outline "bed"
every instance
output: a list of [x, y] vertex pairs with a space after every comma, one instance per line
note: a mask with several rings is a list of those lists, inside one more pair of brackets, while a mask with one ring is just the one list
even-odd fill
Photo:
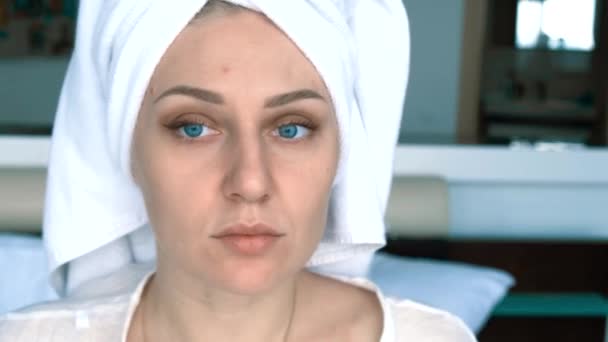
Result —
[[[482, 266], [471, 263], [453, 261], [421, 256], [400, 256], [388, 250], [376, 254], [372, 261], [368, 276], [389, 296], [413, 300], [446, 310], [461, 318], [475, 332], [479, 333], [515, 281], [510, 274], [498, 268]], [[43, 203], [45, 172], [43, 167], [28, 166], [24, 167], [0, 167], [0, 313], [39, 302], [56, 299], [57, 296], [47, 281], [47, 264], [40, 232]], [[435, 179], [413, 177], [406, 179], [397, 179], [394, 183], [389, 207], [388, 224], [392, 229], [392, 236], [421, 238], [419, 230], [441, 235], [447, 218], [445, 198], [438, 200], [428, 193], [441, 192], [441, 182]], [[418, 207], [412, 207], [413, 201], [403, 202], [403, 197], [411, 197], [411, 191], [427, 194], [423, 199], [427, 205], [432, 202], [433, 213], [425, 218]]]

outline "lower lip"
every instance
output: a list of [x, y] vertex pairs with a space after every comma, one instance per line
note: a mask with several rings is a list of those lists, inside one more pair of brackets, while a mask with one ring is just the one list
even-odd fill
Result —
[[256, 235], [240, 235], [237, 234], [233, 235], [228, 235], [217, 238], [227, 247], [238, 254], [250, 256], [254, 256], [261, 255], [269, 251], [280, 237], [277, 235], [266, 235], [262, 234]]

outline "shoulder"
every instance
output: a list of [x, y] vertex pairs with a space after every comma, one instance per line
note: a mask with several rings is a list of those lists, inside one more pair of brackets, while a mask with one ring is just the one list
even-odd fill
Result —
[[[378, 340], [378, 336], [382, 336], [382, 341], [400, 342], [404, 341], [431, 342], [476, 342], [475, 336], [460, 318], [450, 313], [410, 300], [399, 300], [385, 297], [374, 283], [364, 278], [358, 278], [336, 277], [335, 281], [326, 283], [326, 288], [333, 288], [332, 302], [345, 303], [342, 307], [343, 312], [354, 312], [351, 326], [351, 340], [357, 341]], [[394, 341], [388, 329], [394, 329]], [[334, 298], [341, 298], [336, 301]], [[388, 323], [389, 319], [393, 323]]]
[[428, 341], [439, 342], [473, 342], [477, 341], [474, 335], [461, 319], [454, 315], [445, 311], [433, 308], [420, 303], [408, 300], [401, 300], [387, 299], [386, 302], [393, 317], [396, 333], [396, 341], [415, 341], [424, 342]]
[[[43, 303], [24, 308], [17, 311], [0, 315], [0, 341], [35, 341], [42, 340], [57, 341], [80, 340], [103, 340], [107, 338], [118, 341], [129, 305], [129, 297], [124, 295], [91, 299], [81, 299], [75, 300], [69, 299]], [[49, 339], [51, 335], [55, 339]]]
[[[309, 278], [308, 288], [309, 292], [308, 296], [309, 300], [303, 311], [308, 312], [307, 319], [307, 326], [320, 328], [321, 334], [305, 335], [309, 338], [303, 340], [377, 341], [382, 331], [382, 308], [375, 293], [369, 289], [350, 282], [319, 275], [311, 274]], [[323, 315], [318, 314], [319, 307], [323, 307]]]

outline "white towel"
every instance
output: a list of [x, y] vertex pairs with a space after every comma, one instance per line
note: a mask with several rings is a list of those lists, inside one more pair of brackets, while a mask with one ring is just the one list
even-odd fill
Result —
[[[206, 2], [202, 0], [156, 1], [87, 0], [80, 2], [76, 42], [62, 90], [53, 131], [44, 216], [44, 236], [55, 288], [64, 294], [86, 281], [113, 271], [129, 263], [154, 260], [154, 240], [147, 224], [147, 215], [142, 198], [130, 174], [130, 145], [135, 121], [144, 92], [155, 67], [168, 46]], [[391, 181], [393, 155], [397, 138], [409, 68], [409, 33], [406, 13], [400, 0], [240, 0], [231, 1], [263, 13], [291, 38], [315, 66], [328, 88], [336, 109], [342, 142], [338, 173], [333, 186], [329, 217], [322, 242], [309, 262], [309, 266], [317, 266], [372, 252], [385, 243], [384, 215]]]

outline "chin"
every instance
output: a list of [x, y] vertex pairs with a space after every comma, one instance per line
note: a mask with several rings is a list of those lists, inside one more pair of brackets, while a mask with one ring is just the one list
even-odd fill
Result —
[[218, 275], [220, 279], [219, 283], [228, 291], [244, 295], [254, 295], [268, 292], [287, 281], [293, 276], [293, 272], [286, 272], [279, 264], [275, 263], [260, 261], [245, 261], [243, 262], [231, 262], [229, 266], [222, 270]]

